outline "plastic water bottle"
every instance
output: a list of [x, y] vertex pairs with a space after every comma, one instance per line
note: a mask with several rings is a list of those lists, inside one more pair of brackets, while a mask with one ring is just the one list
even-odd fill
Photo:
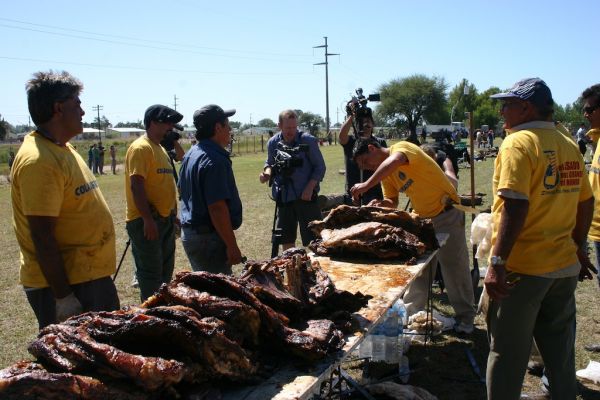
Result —
[[398, 351], [398, 336], [399, 322], [397, 310], [392, 307], [386, 313], [385, 319], [383, 323], [383, 329], [385, 336], [385, 361], [390, 364], [394, 364], [399, 362]]
[[371, 358], [372, 356], [372, 334], [371, 336], [370, 334], [366, 336], [360, 344], [359, 349], [359, 357], [364, 358]]
[[383, 328], [383, 324], [379, 324], [374, 330], [371, 335], [372, 337], [371, 344], [372, 342], [372, 361], [385, 361], [386, 338], [385, 333]]

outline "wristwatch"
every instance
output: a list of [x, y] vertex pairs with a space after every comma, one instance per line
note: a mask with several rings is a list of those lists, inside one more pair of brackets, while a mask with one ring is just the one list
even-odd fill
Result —
[[506, 261], [499, 256], [496, 256], [492, 255], [490, 259], [491, 263], [491, 265], [497, 265], [501, 266], [505, 265]]

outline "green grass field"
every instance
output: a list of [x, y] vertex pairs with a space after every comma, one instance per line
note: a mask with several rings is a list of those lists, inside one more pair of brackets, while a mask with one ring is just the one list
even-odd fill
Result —
[[[37, 323], [18, 281], [19, 249], [13, 232], [10, 199], [10, 185], [4, 182], [0, 187], [0, 220], [0, 247], [4, 249], [0, 261], [0, 288], [5, 299], [0, 306], [0, 369], [21, 359], [30, 359], [26, 346], [37, 334]], [[244, 223], [236, 233], [241, 252], [250, 259], [269, 259], [271, 247], [270, 239], [273, 219], [274, 203], [269, 197], [270, 189], [257, 181], [265, 158], [264, 152], [233, 157], [234, 172], [244, 208]], [[487, 349], [484, 320], [478, 317], [476, 334], [473, 338], [456, 338], [449, 335], [442, 336], [423, 356], [416, 348], [410, 361], [419, 365], [419, 358], [423, 358], [421, 366], [428, 360], [435, 360], [436, 368], [444, 370], [448, 360], [448, 375], [463, 375], [472, 380], [474, 376], [462, 350], [455, 344], [464, 343], [473, 348], [479, 366], [484, 374]], [[577, 368], [585, 368], [590, 358], [600, 362], [600, 357], [584, 350], [584, 344], [600, 343], [600, 328], [598, 310], [599, 293], [596, 283], [587, 281], [578, 287], [577, 352]], [[124, 221], [125, 211], [124, 178], [122, 174], [106, 175], [98, 177], [99, 184], [113, 215], [117, 237], [117, 259], [121, 256], [127, 240]], [[417, 368], [411, 380], [442, 398], [482, 398], [481, 386], [434, 377], [427, 369]], [[327, 174], [321, 185], [321, 194], [343, 193], [344, 177], [339, 172], [343, 167], [343, 154], [340, 146], [325, 146], [321, 148], [327, 164]], [[122, 306], [139, 304], [138, 290], [130, 288], [132, 276], [132, 256], [128, 252], [116, 281]], [[493, 158], [475, 164], [476, 192], [485, 193], [483, 208], [489, 207], [491, 202], [491, 180], [493, 169]], [[470, 169], [460, 169], [460, 182], [459, 193], [470, 193]], [[177, 243], [176, 270], [189, 270], [187, 260], [180, 243]], [[535, 392], [540, 381], [528, 376], [525, 386]], [[582, 398], [589, 399], [596, 398], [597, 392], [586, 390]], [[444, 305], [437, 296], [436, 307], [450, 313], [450, 308]], [[119, 151], [123, 155], [124, 143]], [[469, 217], [466, 230], [470, 230]]]

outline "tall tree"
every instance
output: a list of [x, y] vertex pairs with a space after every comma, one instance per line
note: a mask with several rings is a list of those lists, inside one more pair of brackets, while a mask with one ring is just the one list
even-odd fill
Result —
[[430, 118], [435, 119], [444, 112], [447, 102], [445, 93], [447, 86], [444, 79], [439, 77], [430, 78], [421, 74], [417, 74], [401, 79], [395, 79], [383, 85], [378, 89], [381, 94], [381, 103], [378, 109], [379, 114], [395, 126], [399, 128], [406, 126], [410, 133], [410, 140], [417, 140], [416, 132], [418, 124], [424, 119]]
[[[470, 83], [465, 78], [449, 92], [448, 108], [452, 122], [466, 122], [465, 112], [475, 111], [477, 104], [478, 91], [474, 84]], [[466, 86], [468, 89], [468, 94], [464, 94]]]
[[496, 129], [501, 119], [500, 110], [500, 102], [489, 97], [502, 91], [497, 87], [491, 87], [477, 96], [473, 119], [474, 119], [474, 128], [478, 128], [483, 125], [487, 125], [492, 129]]
[[320, 115], [310, 112], [302, 112], [298, 118], [298, 125], [306, 127], [310, 134], [317, 136], [319, 127], [324, 125], [325, 123], [323, 119]]
[[0, 140], [5, 140], [10, 132], [12, 132], [14, 129], [8, 122], [3, 119], [0, 114]]
[[271, 128], [278, 126], [277, 125], [274, 121], [269, 118], [265, 118], [258, 121], [257, 125], [260, 127], [264, 127]]

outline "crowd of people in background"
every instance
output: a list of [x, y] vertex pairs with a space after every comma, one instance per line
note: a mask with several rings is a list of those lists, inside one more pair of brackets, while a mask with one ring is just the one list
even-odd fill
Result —
[[[583, 115], [592, 124], [589, 132], [583, 123], [573, 140], [553, 118], [553, 101], [550, 89], [539, 77], [518, 81], [509, 91], [491, 96], [500, 101], [506, 136], [498, 150], [493, 179], [493, 219], [492, 250], [484, 285], [491, 302], [486, 318], [490, 343], [487, 371], [488, 399], [518, 399], [533, 342], [544, 360], [546, 384], [553, 398], [573, 399], [576, 395], [574, 347], [576, 327], [575, 292], [578, 280], [591, 279], [596, 271], [587, 251], [588, 239], [596, 250], [596, 267], [600, 262], [600, 153], [594, 152], [588, 176], [583, 157], [589, 143], [595, 145], [600, 135], [600, 84], [583, 91]], [[87, 164], [68, 141], [81, 132], [83, 111], [79, 97], [84, 85], [69, 73], [37, 72], [26, 86], [31, 117], [36, 126], [11, 160], [13, 222], [21, 254], [19, 280], [41, 328], [82, 312], [119, 309], [119, 299], [111, 275], [115, 273], [115, 234], [113, 220], [95, 175], [103, 175], [105, 149], [101, 142], [90, 145]], [[175, 264], [176, 230], [180, 227], [183, 246], [192, 270], [232, 274], [232, 266], [244, 261], [235, 231], [243, 224], [243, 205], [238, 192], [228, 147], [232, 140], [229, 118], [236, 113], [210, 103], [194, 112], [195, 142], [185, 155], [172, 132], [184, 115], [166, 106], [157, 104], [148, 107], [144, 115], [145, 134], [129, 144], [124, 163], [126, 222], [142, 302], [155, 293], [162, 284], [171, 280]], [[407, 196], [413, 211], [432, 221], [436, 233], [448, 233], [448, 242], [404, 294], [409, 314], [423, 309], [438, 260], [442, 270], [448, 296], [455, 313], [455, 332], [468, 335], [474, 331], [475, 305], [465, 233], [465, 214], [457, 208], [458, 172], [447, 154], [434, 147], [401, 141], [388, 148], [385, 140], [373, 136], [374, 123], [371, 110], [349, 106], [339, 137], [346, 161], [346, 203], [397, 208], [401, 193]], [[280, 112], [277, 131], [267, 142], [267, 157], [258, 181], [271, 184], [277, 211], [272, 255], [295, 246], [298, 227], [303, 247], [315, 238], [307, 223], [322, 216], [317, 199], [326, 168], [317, 138], [298, 129], [298, 115], [291, 109]], [[477, 147], [494, 147], [494, 130], [476, 131]], [[116, 147], [110, 145], [111, 171], [116, 175]], [[168, 152], [163, 142], [168, 137], [175, 142], [175, 152]], [[281, 154], [293, 155], [299, 163], [288, 162]], [[175, 161], [183, 161], [178, 177]]]

